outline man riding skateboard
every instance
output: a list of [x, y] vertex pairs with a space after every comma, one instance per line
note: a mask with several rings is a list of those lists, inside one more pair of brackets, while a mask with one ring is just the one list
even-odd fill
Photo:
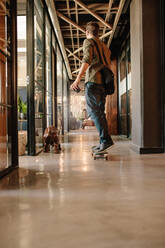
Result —
[[[97, 49], [95, 43], [96, 42], [98, 46], [100, 51], [104, 52], [107, 61], [110, 68], [110, 51], [106, 45], [101, 41], [99, 39], [98, 35], [99, 29], [99, 25], [95, 22], [89, 22], [86, 27], [86, 38], [83, 44], [83, 55], [82, 64], [78, 75], [76, 79], [70, 87], [71, 89], [76, 91], [79, 87], [80, 80], [86, 71], [85, 80], [85, 95], [87, 107], [87, 111], [89, 116], [94, 122], [97, 129], [99, 133], [100, 140], [100, 144], [91, 149], [96, 153], [103, 152], [109, 148], [114, 144], [112, 139], [108, 132], [108, 127], [106, 118], [105, 113], [105, 103], [106, 97], [105, 90], [103, 84], [100, 70], [103, 66], [102, 61], [105, 60], [100, 61], [100, 57]], [[102, 58], [104, 54], [100, 54]]]

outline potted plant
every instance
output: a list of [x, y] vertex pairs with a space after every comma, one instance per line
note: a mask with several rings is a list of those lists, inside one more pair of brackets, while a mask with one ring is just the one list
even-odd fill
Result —
[[24, 119], [28, 118], [27, 117], [27, 103], [22, 101], [22, 112], [24, 116]]
[[22, 119], [26, 118], [27, 112], [27, 103], [24, 103], [20, 95], [18, 98], [18, 108], [19, 118]]

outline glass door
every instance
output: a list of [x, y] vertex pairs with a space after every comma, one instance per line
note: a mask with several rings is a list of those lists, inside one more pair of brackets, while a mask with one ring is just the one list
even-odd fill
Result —
[[68, 124], [69, 116], [69, 112], [68, 105], [69, 107], [68, 94], [68, 81], [66, 69], [63, 63], [63, 111], [64, 115], [63, 113], [64, 125], [64, 132], [68, 132], [69, 130], [69, 122]]
[[26, 66], [27, 66], [26, 61], [27, 57], [26, 40], [26, 0], [18, 0], [17, 3], [17, 98], [18, 118], [18, 154], [23, 156], [26, 152], [27, 138], [27, 95]]
[[46, 123], [47, 127], [53, 125], [53, 110], [52, 112], [53, 104], [53, 94], [52, 77], [52, 63], [51, 40], [51, 28], [50, 23], [48, 17], [46, 17]]
[[[13, 80], [14, 69], [13, 65], [15, 61], [13, 55], [13, 39], [15, 36], [13, 22], [16, 12], [11, 12], [11, 4], [15, 7], [15, 1], [0, 0], [0, 5], [0, 173], [14, 164], [14, 159], [12, 151], [14, 149], [12, 144], [13, 142], [13, 136], [15, 139], [15, 146], [17, 147], [17, 130], [16, 119], [14, 115], [16, 107], [15, 104], [14, 97], [16, 98], [14, 89], [16, 86], [16, 82], [14, 78]], [[18, 159], [17, 154], [17, 149], [15, 151], [15, 158]], [[13, 133], [14, 127], [15, 129], [15, 133]], [[14, 14], [14, 18], [13, 17]]]
[[52, 94], [53, 100], [53, 126], [57, 127], [57, 109], [56, 94], [56, 79], [55, 81], [56, 77], [56, 56], [54, 48], [52, 50], [52, 90], [53, 96]]
[[63, 81], [62, 64], [62, 58], [59, 47], [57, 47], [57, 116], [58, 122], [57, 126], [61, 134], [62, 134], [63, 128], [63, 111], [62, 107], [63, 107], [62, 101], [63, 95], [63, 89], [62, 85]]
[[40, 151], [43, 147], [43, 133], [44, 129], [43, 125], [44, 117], [44, 91], [45, 93], [44, 84], [44, 76], [43, 78], [44, 72], [44, 66], [43, 39], [43, 7], [40, 0], [35, 0], [34, 11], [34, 97], [35, 117], [35, 133], [36, 149], [36, 153]]

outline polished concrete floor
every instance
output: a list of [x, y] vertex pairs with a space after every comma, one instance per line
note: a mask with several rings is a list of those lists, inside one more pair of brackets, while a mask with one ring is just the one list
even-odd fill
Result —
[[109, 161], [99, 160], [94, 161], [90, 153], [90, 147], [97, 143], [97, 137], [94, 131], [88, 131], [81, 132], [74, 132], [65, 138], [62, 146], [63, 150], [60, 154], [48, 153], [43, 153], [36, 157], [20, 157], [20, 169], [13, 172], [8, 176], [4, 177], [0, 182], [0, 248], [102, 248], [165, 248], [165, 154], [147, 155], [139, 155], [129, 149], [129, 141], [125, 141], [115, 138], [115, 145], [110, 151]]

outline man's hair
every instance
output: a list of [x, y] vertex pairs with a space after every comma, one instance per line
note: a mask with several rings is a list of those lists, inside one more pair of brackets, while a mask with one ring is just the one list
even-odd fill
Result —
[[97, 36], [98, 36], [99, 28], [99, 26], [97, 22], [90, 21], [92, 22], [87, 23], [86, 30], [89, 31], [92, 35]]

